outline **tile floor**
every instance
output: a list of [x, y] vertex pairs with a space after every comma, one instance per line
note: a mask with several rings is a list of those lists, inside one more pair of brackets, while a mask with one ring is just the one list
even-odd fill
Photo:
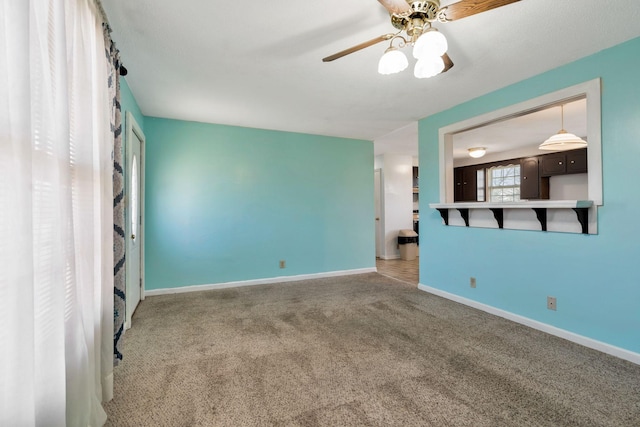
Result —
[[408, 261], [400, 259], [388, 260], [376, 259], [376, 265], [377, 269], [380, 274], [398, 279], [410, 283], [415, 284], [419, 284], [419, 258], [414, 259], [416, 260]]

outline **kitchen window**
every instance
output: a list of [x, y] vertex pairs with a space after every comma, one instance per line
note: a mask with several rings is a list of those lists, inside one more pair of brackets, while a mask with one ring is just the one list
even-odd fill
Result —
[[508, 165], [504, 166], [498, 166], [487, 169], [487, 186], [490, 202], [515, 202], [520, 200], [520, 165]]

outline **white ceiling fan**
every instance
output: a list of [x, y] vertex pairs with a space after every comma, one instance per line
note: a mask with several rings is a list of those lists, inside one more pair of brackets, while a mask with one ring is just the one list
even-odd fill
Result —
[[388, 33], [324, 58], [322, 62], [329, 62], [384, 41], [390, 41], [389, 46], [379, 61], [378, 70], [380, 74], [393, 74], [402, 71], [408, 67], [408, 61], [406, 56], [400, 49], [409, 46], [413, 46], [413, 55], [417, 60], [414, 70], [414, 76], [418, 78], [428, 78], [449, 70], [454, 65], [447, 53], [448, 46], [446, 37], [431, 25], [436, 22], [444, 23], [460, 19], [513, 3], [521, 0], [463, 0], [444, 7], [440, 7], [440, 0], [432, 0], [417, 1], [409, 0], [378, 0], [390, 13], [391, 23], [398, 31], [394, 33]]

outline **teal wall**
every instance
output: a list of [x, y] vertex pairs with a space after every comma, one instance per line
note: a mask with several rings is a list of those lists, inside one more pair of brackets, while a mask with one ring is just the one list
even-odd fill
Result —
[[137, 102], [125, 78], [121, 76], [120, 80], [122, 121], [123, 136], [125, 136], [125, 129], [126, 113], [127, 111], [131, 112], [134, 118], [144, 133], [144, 126], [145, 118], [141, 111]]
[[[478, 98], [424, 119], [419, 122], [421, 237], [420, 283], [629, 350], [640, 353], [640, 280], [635, 270], [640, 260], [640, 74], [640, 38], [639, 38]], [[427, 205], [439, 202], [438, 128], [599, 77], [602, 82], [602, 139], [604, 195], [604, 206], [599, 209], [598, 235], [588, 235], [443, 226], [439, 213]], [[557, 311], [546, 310], [546, 299], [548, 295], [557, 297]], [[477, 289], [469, 288], [470, 276], [477, 277]]]
[[[145, 117], [146, 153], [145, 276], [147, 289], [169, 288], [375, 267], [373, 179], [373, 145], [370, 141], [354, 140]], [[287, 268], [280, 269], [278, 260], [286, 260]]]

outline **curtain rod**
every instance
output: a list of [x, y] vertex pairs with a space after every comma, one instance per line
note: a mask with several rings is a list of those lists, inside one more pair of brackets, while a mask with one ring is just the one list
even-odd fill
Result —
[[111, 29], [107, 15], [104, 9], [100, 0], [94, 0], [94, 4], [95, 4], [100, 14], [104, 24], [108, 29], [109, 32], [111, 32]]
[[[113, 31], [111, 27], [106, 13], [104, 9], [100, 0], [93, 0], [96, 7], [101, 16], [104, 25], [109, 34]], [[128, 73], [128, 71], [120, 60], [120, 75], [125, 77]], [[115, 44], [112, 39], [110, 43]]]

